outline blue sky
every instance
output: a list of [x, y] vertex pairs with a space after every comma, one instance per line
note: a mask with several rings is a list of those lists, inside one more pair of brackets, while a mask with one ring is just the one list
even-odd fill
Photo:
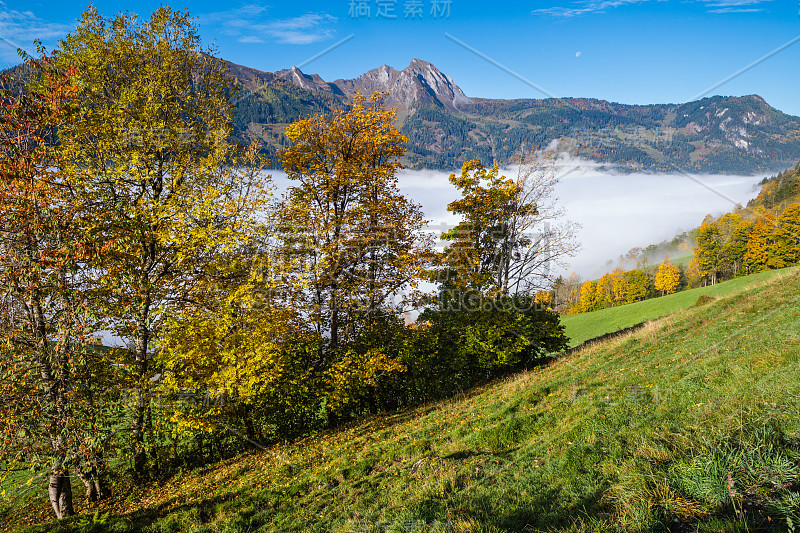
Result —
[[[205, 43], [215, 45], [221, 57], [247, 66], [270, 71], [302, 64], [304, 72], [320, 74], [324, 79], [351, 78], [385, 63], [402, 70], [415, 56], [432, 62], [457, 83], [469, 96], [504, 98], [540, 98], [546, 95], [591, 97], [626, 103], [681, 103], [691, 99], [767, 55], [773, 54], [714, 90], [710, 94], [738, 95], [759, 94], [778, 109], [799, 116], [800, 42], [785, 46], [800, 35], [800, 0], [556, 0], [529, 3], [453, 0], [350, 0], [261, 2], [232, 0], [225, 2], [175, 0], [170, 6], [188, 10], [197, 17]], [[88, 3], [8, 0], [0, 3], [0, 62], [6, 66], [16, 63], [12, 45], [29, 46], [37, 36], [52, 48], [71, 28]], [[128, 9], [146, 16], [162, 2], [152, 1], [129, 2], [98, 0], [94, 5], [106, 16]], [[496, 65], [500, 64], [531, 83], [524, 82]]]

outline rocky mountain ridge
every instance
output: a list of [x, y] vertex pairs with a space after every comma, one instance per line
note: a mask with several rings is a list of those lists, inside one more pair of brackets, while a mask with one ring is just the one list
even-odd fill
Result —
[[[368, 95], [377, 90], [388, 93], [385, 104], [398, 109], [398, 127], [407, 138], [408, 153], [401, 161], [408, 168], [458, 169], [465, 160], [478, 158], [487, 164], [507, 164], [518, 157], [523, 148], [528, 152], [546, 147], [597, 163], [618, 172], [672, 172], [762, 174], [779, 172], [794, 165], [800, 157], [800, 119], [773, 108], [761, 96], [714, 96], [681, 104], [630, 105], [589, 98], [499, 99], [468, 97], [453, 80], [429, 62], [415, 58], [401, 71], [385, 64], [355, 78], [327, 81], [316, 74], [307, 74], [296, 66], [270, 73], [230, 62], [224, 62], [241, 88], [235, 100], [234, 134], [239, 140], [260, 139], [274, 164], [278, 164], [277, 151], [288, 143], [283, 132], [288, 124], [299, 118], [345, 108], [357, 92]], [[26, 75], [22, 65], [5, 71], [20, 88]]]
[[267, 84], [274, 84], [280, 82], [308, 91], [322, 92], [350, 99], [357, 93], [368, 95], [376, 91], [387, 92], [386, 104], [404, 112], [420, 107], [431, 106], [441, 107], [457, 112], [459, 104], [472, 102], [448, 75], [447, 76], [429, 62], [414, 58], [406, 68], [398, 70], [386, 65], [373, 69], [353, 79], [338, 79], [328, 83], [316, 74], [306, 74], [295, 66], [272, 73], [256, 71], [240, 65], [228, 63], [229, 69], [249, 90], [257, 90]]

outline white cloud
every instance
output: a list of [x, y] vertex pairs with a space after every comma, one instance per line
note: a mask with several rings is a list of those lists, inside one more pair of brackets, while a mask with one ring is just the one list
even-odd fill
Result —
[[728, 13], [750, 13], [761, 12], [765, 10], [762, 8], [718, 8], [716, 9], [710, 9], [709, 12], [717, 14]]
[[538, 15], [547, 15], [564, 18], [569, 18], [589, 14], [603, 13], [610, 9], [616, 8], [621, 6], [642, 3], [650, 0], [582, 0], [584, 1], [574, 2], [572, 7], [553, 7], [533, 10], [532, 13]]
[[710, 13], [751, 13], [764, 11], [764, 7], [756, 7], [759, 5], [773, 0], [704, 0], [707, 7]]
[[31, 53], [35, 53], [34, 40], [39, 38], [49, 49], [53, 49], [55, 43], [73, 29], [74, 25], [46, 21], [38, 17], [30, 10], [20, 11], [8, 9], [5, 3], [0, 2], [0, 60], [15, 63], [20, 61], [17, 52], [17, 48], [21, 48]]
[[[551, 16], [561, 18], [571, 18], [586, 15], [604, 13], [612, 9], [628, 5], [640, 4], [652, 1], [666, 1], [664, 0], [577, 0], [566, 7], [558, 6], [533, 10], [531, 14]], [[773, 0], [695, 0], [704, 3], [709, 13], [743, 13], [765, 11], [764, 7], [758, 7]]]
[[704, 3], [710, 7], [715, 7], [724, 8], [731, 7], [731, 8], [756, 5], [771, 1], [773, 0], [704, 0]]
[[253, 36], [244, 36], [239, 38], [238, 37], [238, 41], [242, 43], [255, 44], [264, 43], [265, 41], [259, 37]]
[[308, 13], [302, 16], [280, 21], [276, 21], [269, 24], [267, 31], [280, 42], [291, 44], [309, 44], [329, 38], [334, 34], [334, 30], [328, 26], [336, 22], [338, 18], [325, 14]]
[[269, 10], [268, 6], [256, 4], [251, 4], [231, 10], [201, 15], [198, 20], [201, 26], [219, 28], [223, 34], [235, 38], [242, 43], [264, 43], [271, 39], [283, 44], [310, 44], [328, 39], [334, 35], [335, 31], [332, 26], [337, 21], [336, 17], [323, 13], [307, 13], [303, 15], [286, 19], [268, 19]]

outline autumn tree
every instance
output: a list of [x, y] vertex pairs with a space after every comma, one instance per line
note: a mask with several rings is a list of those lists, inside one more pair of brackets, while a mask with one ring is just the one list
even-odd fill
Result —
[[700, 271], [702, 277], [711, 283], [712, 285], [716, 283], [719, 272], [721, 244], [721, 238], [718, 227], [710, 217], [707, 217], [697, 232], [695, 252], [695, 260]]
[[800, 203], [795, 203], [788, 206], [781, 214], [778, 218], [778, 240], [780, 244], [778, 253], [782, 255], [788, 264], [793, 264], [800, 261]]
[[698, 263], [696, 256], [693, 256], [686, 268], [686, 276], [687, 288], [695, 288], [700, 287], [703, 279]]
[[[235, 432], [247, 437], [241, 444], [269, 442], [302, 419], [302, 411], [313, 405], [324, 388], [318, 385], [320, 377], [314, 375], [302, 350], [315, 354], [319, 341], [305, 325], [300, 311], [284, 305], [279, 293], [287, 289], [281, 285], [287, 278], [272, 270], [274, 266], [269, 249], [255, 238], [249, 242], [243, 234], [241, 245], [231, 250], [193, 291], [195, 298], [189, 299], [166, 319], [160, 341], [159, 363], [164, 372], [162, 391], [181, 398], [181, 402], [170, 402], [165, 407], [174, 423], [170, 430], [176, 439], [187, 439], [193, 436]], [[200, 391], [188, 395], [184, 391]]]
[[517, 166], [514, 181], [516, 192], [512, 216], [508, 224], [508, 239], [513, 246], [505, 246], [500, 277], [505, 292], [514, 295], [526, 294], [542, 288], [551, 289], [555, 267], [566, 267], [565, 260], [577, 254], [581, 247], [576, 237], [581, 225], [565, 219], [566, 211], [556, 194], [556, 188], [560, 180], [555, 167], [552, 153], [548, 152], [531, 157], [526, 154], [523, 146]]
[[629, 286], [628, 279], [623, 268], [617, 268], [611, 272], [612, 288], [611, 292], [612, 298], [612, 305], [614, 306], [626, 303], [627, 296], [629, 291]]
[[519, 295], [550, 287], [553, 277], [550, 268], [576, 252], [580, 248], [574, 237], [577, 224], [556, 222], [564, 213], [554, 194], [554, 189], [558, 179], [551, 165], [546, 161], [525, 162], [523, 157], [513, 179], [500, 174], [497, 164], [488, 170], [479, 160], [467, 161], [463, 164], [460, 175], [452, 174], [449, 181], [461, 192], [462, 197], [448, 205], [448, 210], [463, 217], [461, 222], [442, 237], [453, 242], [445, 251], [447, 268], [444, 272], [445, 285], [451, 285], [460, 291], [473, 290], [490, 298]]
[[661, 295], [671, 294], [677, 291], [680, 285], [681, 272], [679, 266], [670, 262], [669, 258], [665, 258], [660, 264], [655, 276], [654, 286], [657, 291], [661, 291]]
[[74, 80], [75, 68], [57, 68], [40, 47], [41, 59], [26, 58], [32, 75], [29, 84], [17, 97], [0, 88], [0, 249], [0, 437], [5, 442], [0, 451], [0, 464], [10, 468], [47, 472], [49, 500], [57, 518], [73, 515], [71, 476], [77, 475], [86, 485], [86, 495], [93, 501], [108, 494], [98, 476], [107, 426], [98, 420], [102, 397], [107, 391], [101, 356], [91, 346], [94, 322], [82, 290], [83, 269], [93, 238], [81, 232], [84, 213], [73, 188], [63, 172], [64, 163], [57, 145], [57, 132], [73, 119], [80, 92]]
[[80, 194], [92, 216], [83, 231], [105, 241], [91, 274], [94, 307], [105, 319], [105, 328], [127, 345], [115, 351], [118, 362], [126, 368], [127, 381], [119, 385], [131, 391], [130, 420], [131, 450], [135, 472], [145, 473], [152, 416], [151, 391], [156, 384], [158, 345], [165, 320], [187, 300], [203, 296], [195, 290], [224, 252], [239, 243], [242, 228], [238, 225], [262, 198], [262, 181], [255, 149], [243, 152], [227, 141], [231, 125], [233, 83], [222, 62], [202, 47], [195, 24], [188, 14], [161, 7], [145, 20], [127, 12], [106, 20], [91, 6], [82, 16], [75, 31], [64, 40], [59, 63], [76, 67], [80, 73], [81, 112], [59, 130], [62, 151], [74, 173], [90, 176]]
[[464, 162], [460, 175], [452, 174], [449, 181], [462, 193], [462, 198], [448, 204], [448, 211], [463, 216], [463, 221], [441, 236], [454, 242], [445, 250], [447, 268], [442, 279], [447, 289], [454, 288], [459, 295], [471, 290], [492, 298], [501, 295], [507, 286], [506, 267], [502, 262], [513, 249], [525, 244], [516, 240], [522, 238], [511, 234], [509, 224], [515, 210], [536, 210], [534, 205], [517, 205], [518, 187], [514, 181], [501, 175], [497, 166], [487, 170], [478, 159]]
[[727, 279], [731, 279], [740, 275], [742, 272], [747, 245], [752, 228], [752, 224], [737, 213], [727, 213], [720, 218], [717, 223], [720, 228], [720, 234], [722, 238], [720, 269], [722, 273]]
[[375, 332], [382, 320], [394, 320], [399, 313], [400, 291], [413, 289], [419, 282], [431, 254], [430, 242], [422, 238], [420, 231], [424, 222], [420, 206], [406, 199], [397, 188], [398, 157], [405, 153], [405, 139], [395, 127], [396, 111], [385, 108], [382, 102], [384, 94], [375, 92], [369, 99], [357, 94], [348, 110], [335, 111], [332, 116], [318, 115], [297, 121], [286, 129], [286, 134], [292, 145], [281, 152], [281, 161], [288, 177], [297, 184], [289, 188], [280, 207], [280, 225], [284, 247], [284, 256], [302, 267], [300, 277], [306, 288], [300, 293], [298, 305], [307, 311], [308, 318], [319, 335], [328, 339], [318, 355], [322, 359], [365, 334]]
[[744, 261], [749, 271], [755, 273], [787, 266], [786, 258], [781, 249], [781, 242], [778, 235], [778, 223], [776, 215], [771, 211], [766, 211], [755, 220], [747, 244], [747, 249], [744, 257]]
[[597, 283], [592, 281], [585, 281], [580, 289], [580, 293], [578, 305], [578, 312], [586, 312], [595, 310], [597, 308], [596, 291], [596, 287]]
[[554, 308], [558, 313], [566, 312], [577, 303], [579, 295], [578, 291], [582, 282], [577, 273], [573, 272], [569, 277], [565, 279], [561, 276], [556, 279], [553, 286], [554, 294]]
[[613, 278], [610, 273], [606, 273], [597, 280], [595, 288], [595, 295], [594, 299], [595, 305], [599, 308], [607, 308], [614, 305], [613, 282]]
[[720, 279], [730, 279], [741, 274], [744, 264], [744, 258], [752, 226], [750, 222], [746, 220], [738, 213], [728, 213], [717, 219], [707, 216], [697, 233], [694, 260], [702, 278], [713, 285]]
[[640, 269], [633, 269], [625, 272], [624, 276], [627, 282], [627, 288], [625, 296], [625, 303], [631, 303], [647, 299], [650, 295], [652, 284], [650, 276], [644, 271]]
[[543, 290], [539, 290], [541, 291], [537, 291], [534, 297], [534, 302], [537, 306], [545, 308], [552, 308], [554, 303], [554, 297], [552, 292]]

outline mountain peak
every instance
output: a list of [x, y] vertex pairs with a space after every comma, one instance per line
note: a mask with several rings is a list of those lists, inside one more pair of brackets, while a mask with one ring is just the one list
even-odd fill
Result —
[[405, 70], [423, 67], [432, 67], [435, 69], [436, 67], [429, 62], [418, 58], [413, 58]]
[[376, 91], [387, 92], [386, 104], [405, 112], [421, 107], [428, 106], [444, 107], [450, 110], [457, 110], [458, 104], [471, 101], [453, 81], [430, 62], [414, 57], [405, 69], [398, 70], [386, 64], [371, 70], [353, 79], [327, 82], [316, 74], [306, 74], [299, 67], [295, 66], [272, 73], [263, 72], [229, 63], [229, 67], [248, 82], [248, 86], [256, 87], [260, 84], [278, 81], [291, 84], [305, 90], [327, 92], [350, 98], [356, 93], [368, 95]]
[[457, 109], [457, 104], [471, 101], [453, 81], [450, 77], [444, 74], [434, 65], [427, 61], [416, 58], [414, 58], [403, 72], [407, 72], [416, 76], [420, 83], [424, 85], [430, 94], [436, 98], [443, 106], [452, 109]]
[[389, 93], [385, 103], [404, 111], [408, 111], [415, 108], [427, 106], [443, 107], [455, 111], [459, 103], [465, 103], [471, 101], [454, 82], [431, 63], [414, 57], [407, 67], [400, 72], [387, 64], [373, 69], [352, 80], [336, 80], [333, 84], [340, 88], [344, 94], [350, 95], [356, 93], [369, 94], [377, 90]]
[[[274, 150], [281, 146], [276, 127], [312, 113], [332, 111], [346, 106], [356, 92], [367, 96], [378, 90], [388, 93], [384, 103], [399, 110], [398, 126], [409, 137], [407, 163], [414, 168], [457, 168], [464, 160], [478, 158], [484, 161], [506, 163], [516, 157], [520, 144], [567, 147], [571, 156], [583, 157], [623, 172], [641, 170], [672, 171], [676, 168], [692, 172], [751, 174], [783, 169], [795, 165], [800, 153], [800, 117], [790, 116], [771, 107], [758, 95], [734, 96], [711, 96], [681, 104], [629, 105], [588, 98], [554, 99], [468, 99], [452, 79], [428, 61], [415, 57], [400, 71], [385, 63], [353, 79], [327, 82], [315, 74], [305, 74], [297, 66], [273, 73], [230, 64], [230, 71], [253, 94], [251, 99], [271, 104], [237, 106], [237, 132], [244, 136], [257, 135]], [[416, 113], [424, 107], [438, 107], [439, 113]], [[267, 93], [257, 90], [274, 83], [278, 90]], [[568, 102], [573, 108], [568, 116], [563, 113]], [[290, 105], [276, 105], [284, 96]], [[495, 128], [504, 134], [493, 135]]]

